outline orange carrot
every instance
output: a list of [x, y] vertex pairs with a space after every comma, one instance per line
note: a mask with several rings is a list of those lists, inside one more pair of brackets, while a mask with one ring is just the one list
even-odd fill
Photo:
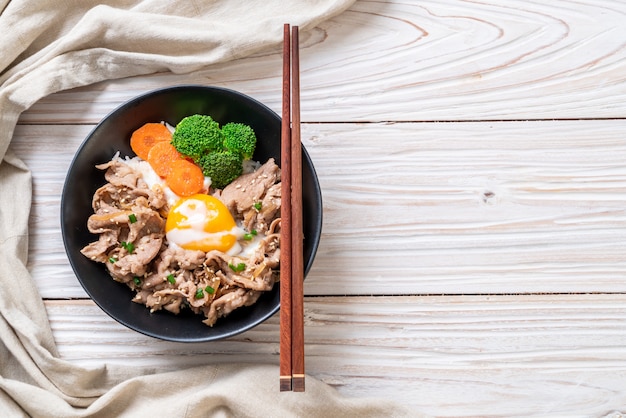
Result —
[[204, 176], [201, 169], [196, 164], [184, 159], [174, 161], [170, 164], [171, 168], [171, 172], [166, 176], [166, 182], [172, 191], [178, 195], [184, 197], [198, 193], [204, 188]]
[[130, 140], [131, 149], [135, 152], [136, 155], [145, 160], [147, 160], [149, 151], [156, 143], [164, 141], [171, 141], [171, 133], [167, 127], [160, 123], [146, 123], [134, 132], [133, 133]]
[[171, 143], [167, 141], [162, 141], [155, 144], [149, 151], [147, 160], [155, 172], [160, 176], [165, 178], [171, 171], [171, 164], [175, 161], [181, 159], [181, 155]]

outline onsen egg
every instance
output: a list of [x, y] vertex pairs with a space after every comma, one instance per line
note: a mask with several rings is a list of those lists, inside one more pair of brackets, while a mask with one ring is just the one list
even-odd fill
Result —
[[189, 197], [180, 199], [170, 210], [166, 222], [166, 237], [169, 242], [189, 250], [200, 250], [206, 252], [214, 250], [226, 252], [236, 244], [239, 229], [234, 219], [225, 205], [215, 197], [204, 194], [197, 194]]

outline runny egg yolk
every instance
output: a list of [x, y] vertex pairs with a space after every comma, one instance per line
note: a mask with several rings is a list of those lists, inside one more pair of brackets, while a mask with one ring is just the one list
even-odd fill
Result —
[[236, 223], [226, 206], [215, 197], [204, 194], [197, 194], [189, 197], [180, 199], [170, 210], [166, 222], [166, 236], [169, 242], [189, 250], [200, 250], [206, 252], [213, 250], [218, 250], [224, 252], [228, 251], [237, 242], [236, 229]]

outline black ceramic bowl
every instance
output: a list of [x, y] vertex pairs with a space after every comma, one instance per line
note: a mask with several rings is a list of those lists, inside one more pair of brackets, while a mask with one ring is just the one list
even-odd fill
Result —
[[[118, 150], [122, 156], [134, 156], [129, 144], [131, 133], [145, 123], [165, 121], [174, 126], [184, 117], [194, 114], [208, 114], [222, 125], [232, 121], [249, 124], [257, 134], [257, 146], [253, 159], [264, 162], [272, 156], [280, 166], [280, 145], [281, 119], [276, 113], [256, 100], [235, 91], [221, 88], [192, 85], [183, 85], [156, 90], [130, 100], [105, 117], [87, 137], [79, 148], [70, 166], [63, 188], [61, 206], [61, 222], [64, 245], [73, 270], [84, 289], [97, 305], [118, 322], [143, 334], [170, 341], [189, 342], [211, 341], [235, 335], [256, 326], [277, 312], [280, 306], [279, 285], [275, 285], [272, 291], [265, 293], [254, 305], [237, 309], [225, 318], [220, 318], [213, 327], [203, 325], [201, 316], [189, 312], [176, 315], [163, 311], [152, 313], [145, 306], [132, 302], [133, 292], [125, 285], [114, 281], [109, 275], [104, 265], [91, 261], [79, 252], [83, 247], [98, 238], [87, 230], [87, 219], [93, 212], [91, 205], [94, 192], [105, 183], [103, 172], [95, 168], [96, 164], [108, 162]], [[322, 205], [320, 187], [311, 161], [303, 146], [302, 156], [303, 176], [304, 255], [305, 273], [310, 270], [317, 248], [322, 226]]]

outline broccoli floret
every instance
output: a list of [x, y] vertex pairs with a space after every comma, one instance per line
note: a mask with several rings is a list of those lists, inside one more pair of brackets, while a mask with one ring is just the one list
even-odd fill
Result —
[[198, 163], [201, 168], [202, 168], [203, 174], [211, 179], [211, 183], [214, 188], [221, 189], [230, 183], [242, 174], [243, 168], [241, 156], [228, 151], [217, 151], [205, 155], [201, 157]]
[[231, 152], [241, 155], [243, 159], [251, 159], [256, 146], [256, 138], [255, 133], [251, 127], [247, 125], [239, 123], [228, 123], [222, 127], [222, 133], [224, 138], [223, 143], [225, 149]]
[[173, 133], [171, 143], [180, 153], [197, 161], [204, 155], [210, 152], [223, 149], [223, 136], [218, 123], [207, 115], [193, 115], [184, 118], [178, 123]]

